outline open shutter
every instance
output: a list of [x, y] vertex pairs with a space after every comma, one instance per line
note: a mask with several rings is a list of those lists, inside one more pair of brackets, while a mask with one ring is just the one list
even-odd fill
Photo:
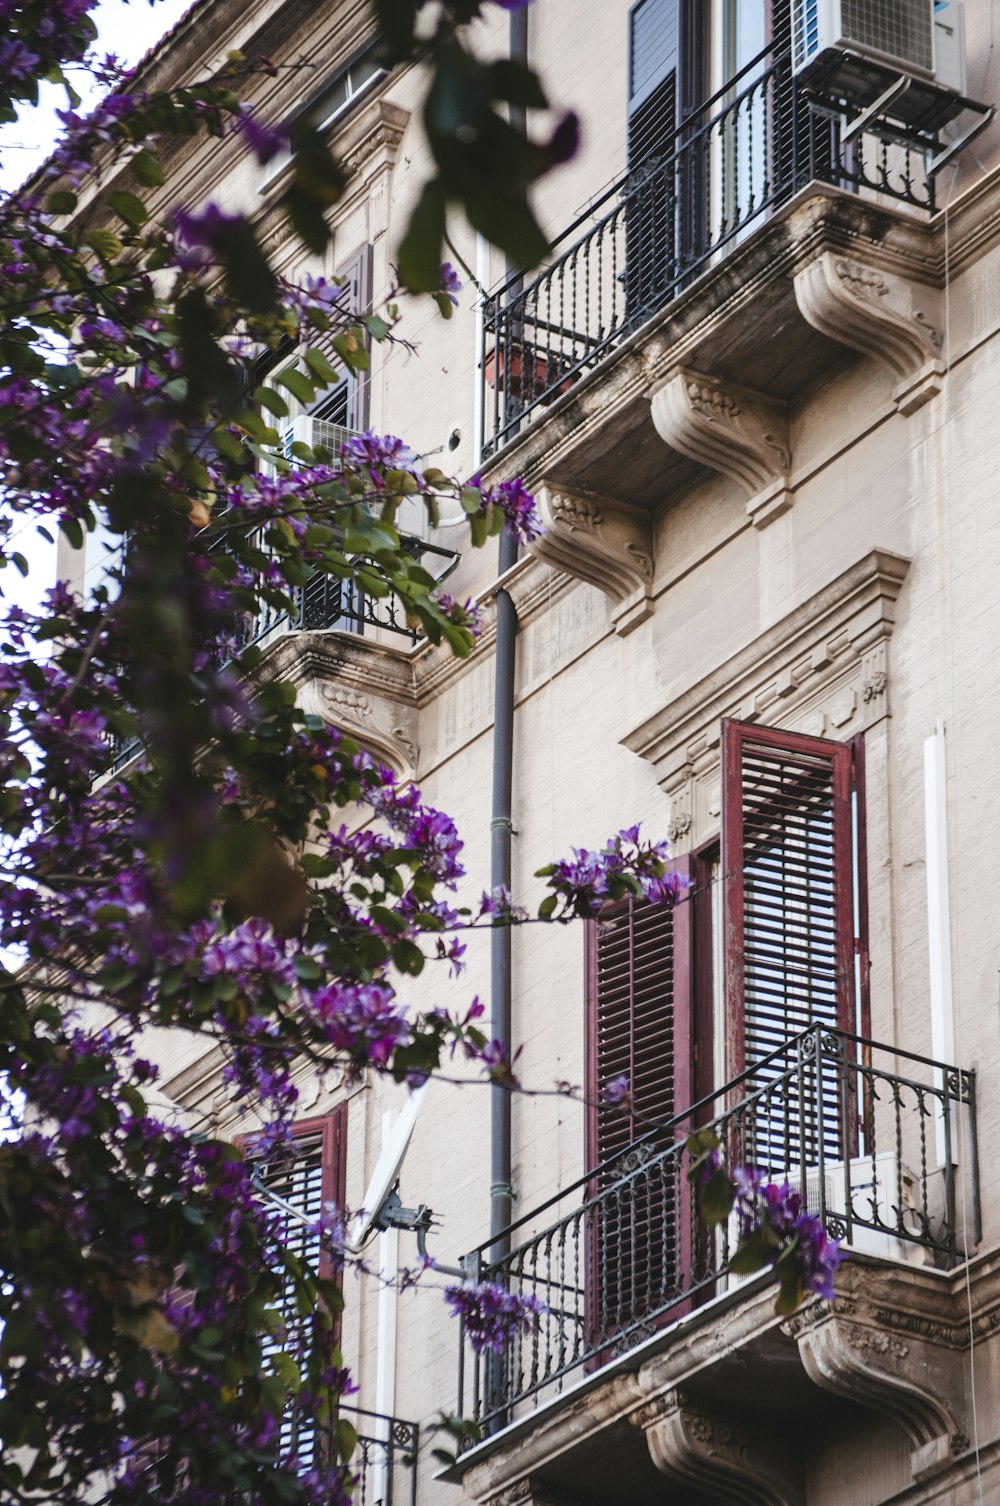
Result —
[[[295, 1159], [282, 1159], [262, 1169], [262, 1180], [269, 1189], [314, 1225], [324, 1208], [331, 1203], [344, 1208], [347, 1104], [341, 1104], [325, 1118], [304, 1121], [293, 1128]], [[276, 1206], [268, 1210], [279, 1221], [283, 1243], [325, 1277], [334, 1275], [329, 1255], [322, 1251], [315, 1229]], [[282, 1348], [295, 1353], [304, 1337], [306, 1320], [297, 1311], [293, 1289], [289, 1286], [277, 1305], [282, 1315], [285, 1331], [284, 1338], [269, 1340], [264, 1350]], [[318, 1447], [315, 1425], [293, 1427], [292, 1419], [287, 1419], [282, 1427], [281, 1450], [294, 1450], [304, 1468], [311, 1464]]]
[[681, 45], [681, 0], [640, 0], [629, 12], [628, 162], [630, 169], [671, 141], [677, 124], [678, 81]]
[[[350, 313], [359, 318], [371, 312], [372, 294], [372, 246], [366, 244], [338, 270], [338, 275], [347, 278], [347, 294]], [[347, 382], [347, 427], [358, 432], [367, 430], [369, 422], [370, 392], [368, 372], [350, 373]]]
[[[588, 1345], [597, 1345], [663, 1314], [677, 1284], [687, 1232], [682, 1191], [675, 1174], [645, 1163], [667, 1143], [660, 1139], [634, 1148], [633, 1143], [658, 1124], [663, 1124], [692, 1102], [691, 979], [691, 907], [686, 901], [675, 907], [629, 901], [590, 926], [588, 941], [587, 1162], [597, 1168], [591, 1190], [591, 1258], [588, 1282]], [[623, 1074], [630, 1081], [630, 1111], [600, 1106], [608, 1084]], [[675, 866], [687, 872], [688, 859]]]
[[[854, 1032], [854, 897], [852, 847], [852, 747], [821, 739], [728, 721], [723, 724], [724, 783], [722, 852], [728, 1076], [732, 1077], [778, 1050], [789, 1039], [813, 1024]], [[758, 1108], [750, 1152], [760, 1162], [781, 1170], [802, 1160], [814, 1165], [820, 1148], [831, 1158], [844, 1154], [845, 1111], [834, 1066], [824, 1064], [819, 1082], [805, 1068]], [[767, 1076], [777, 1076], [790, 1065], [780, 1057]]]

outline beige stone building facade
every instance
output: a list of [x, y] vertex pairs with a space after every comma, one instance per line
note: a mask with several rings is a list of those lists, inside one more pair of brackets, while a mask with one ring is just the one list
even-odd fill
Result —
[[[555, 250], [543, 271], [515, 281], [462, 224], [453, 235], [488, 296], [467, 281], [450, 324], [425, 300], [406, 303], [401, 344], [375, 348], [368, 381], [328, 396], [318, 420], [394, 433], [456, 474], [522, 475], [541, 501], [547, 533], [498, 579], [494, 553], [461, 553], [461, 529], [410, 523], [455, 592], [480, 596], [486, 629], [465, 664], [337, 601], [269, 639], [268, 653], [316, 711], [350, 731], [455, 817], [465, 839], [470, 896], [489, 886], [498, 594], [516, 611], [511, 889], [530, 908], [545, 861], [639, 822], [648, 836], [668, 837], [692, 889], [674, 912], [615, 912], [604, 927], [525, 927], [512, 935], [512, 1041], [527, 1094], [512, 1101], [513, 1232], [490, 1247], [490, 1089], [433, 1081], [422, 1100], [398, 1179], [402, 1204], [434, 1209], [431, 1254], [545, 1300], [540, 1331], [477, 1363], [435, 1294], [348, 1275], [344, 1357], [358, 1380], [360, 1408], [420, 1427], [415, 1476], [375, 1416], [364, 1489], [399, 1506], [750, 1502], [765, 1506], [981, 1505], [1000, 1496], [1000, 974], [996, 900], [1000, 821], [1000, 132], [984, 110], [1000, 93], [992, 0], [953, 5], [745, 0], [534, 0], [528, 51], [555, 101], [581, 110], [584, 147], [538, 194]], [[283, 239], [274, 204], [285, 166], [255, 167], [235, 143], [177, 150], [164, 194], [255, 209], [283, 270], [350, 271], [358, 307], [384, 299], [408, 209], [428, 169], [418, 72], [381, 72], [361, 0], [200, 0], [144, 70], [150, 84], [200, 76], [235, 48], [302, 65], [255, 85], [262, 120], [317, 108], [350, 174], [326, 264], [311, 266]], [[838, 1277], [838, 1300], [776, 1316], [773, 1283], [728, 1274], [729, 1231], [708, 1237], [696, 1222], [676, 1146], [690, 1122], [717, 1122], [729, 1150], [795, 1182], [856, 1253]], [[406, 1094], [380, 1081], [324, 1093], [302, 1075], [308, 1151], [359, 1208]], [[215, 1062], [170, 1047], [166, 1091], [231, 1130]], [[414, 984], [414, 1003], [490, 996], [490, 936], [471, 936], [465, 978]], [[428, 1425], [440, 1410], [479, 1415], [484, 1435], [447, 1471], [432, 1459]], [[630, 1121], [551, 1090], [570, 1082], [592, 1099], [619, 1073], [630, 1076], [637, 1113]], [[417, 1260], [415, 1235], [395, 1230], [365, 1247], [387, 1275]], [[504, 52], [509, 19], [497, 8], [478, 44]]]

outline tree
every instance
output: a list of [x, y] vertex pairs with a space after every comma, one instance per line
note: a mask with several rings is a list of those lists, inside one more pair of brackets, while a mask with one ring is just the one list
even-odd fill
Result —
[[[463, 656], [474, 648], [475, 609], [449, 599], [403, 547], [396, 521], [403, 499], [458, 499], [475, 545], [506, 528], [525, 540], [536, 527], [532, 500], [518, 481], [491, 488], [418, 466], [398, 440], [367, 435], [334, 454], [299, 446], [294, 470], [275, 450], [288, 393], [309, 402], [338, 372], [315, 344], [300, 363], [281, 354], [315, 339], [351, 370], [364, 367], [366, 340], [392, 339], [393, 309], [352, 322], [330, 282], [289, 285], [274, 274], [247, 221], [213, 206], [151, 222], [142, 191], [163, 182], [159, 145], [173, 137], [239, 131], [263, 161], [283, 142], [239, 104], [240, 82], [269, 61], [233, 57], [226, 78], [164, 94], [130, 93], [124, 79], [86, 121], [67, 112], [68, 133], [42, 174], [0, 206], [7, 295], [0, 380], [7, 567], [26, 570], [16, 531], [26, 525], [79, 546], [99, 521], [119, 543], [103, 582], [84, 600], [59, 583], [38, 614], [7, 609], [0, 670], [4, 936], [23, 961], [0, 977], [0, 1072], [18, 1124], [0, 1147], [0, 1430], [7, 1445], [0, 1481], [13, 1501], [335, 1502], [347, 1499], [351, 1433], [336, 1411], [347, 1382], [336, 1340], [340, 1290], [284, 1248], [239, 1147], [180, 1127], [150, 1105], [157, 1068], [138, 1053], [147, 1026], [199, 1033], [219, 1045], [231, 1094], [264, 1116], [257, 1149], [279, 1155], [294, 1112], [293, 1062], [418, 1082], [455, 1050], [509, 1084], [512, 1065], [478, 1027], [479, 1011], [407, 1013], [399, 982], [431, 962], [459, 966], [462, 926], [512, 922], [506, 896], [486, 896], [477, 915], [455, 906], [462, 847], [453, 823], [354, 744], [297, 707], [293, 689], [271, 677], [249, 630], [262, 610], [291, 611], [295, 591], [319, 573], [398, 600], [419, 630]], [[464, 203], [473, 221], [526, 261], [541, 251], [526, 196], [532, 180], [573, 146], [570, 120], [541, 148], [511, 129], [492, 105], [544, 99], [526, 69], [478, 63], [462, 40], [480, 0], [450, 0], [432, 37], [419, 35], [420, 0], [378, 0], [376, 7], [392, 57], [425, 56], [433, 72], [426, 122], [438, 165], [402, 251], [408, 286], [433, 290], [447, 314], [454, 273], [440, 265], [447, 203]], [[630, 894], [675, 902], [662, 847], [631, 832], [549, 869], [545, 918], [563, 921]], [[92, 34], [88, 0], [6, 5], [6, 109], [86, 55]], [[762, 1217], [762, 1189], [746, 1183], [741, 1207], [760, 1262], [782, 1263], [791, 1301], [806, 1282], [825, 1290], [837, 1257], [795, 1206]], [[306, 123], [291, 130], [296, 166], [284, 208], [305, 246], [318, 248], [343, 179], [318, 134]], [[531, 1312], [469, 1289], [452, 1297], [488, 1346]], [[319, 1462], [305, 1474], [279, 1449], [279, 1421], [291, 1409], [317, 1423], [326, 1438]], [[310, 1324], [297, 1353], [265, 1345], [277, 1295], [291, 1281]], [[731, 1206], [734, 1186], [711, 1142], [691, 1146], [710, 1209]], [[134, 188], [100, 190], [101, 168], [127, 149]], [[454, 100], [477, 116], [475, 152], [453, 136]], [[491, 164], [506, 213], [502, 226], [482, 204], [482, 173]], [[340, 813], [360, 803], [376, 824], [353, 830]], [[329, 1249], [343, 1251], [334, 1210], [323, 1216]], [[273, 354], [272, 377], [256, 380], [260, 352]], [[112, 230], [82, 197], [96, 189]]]

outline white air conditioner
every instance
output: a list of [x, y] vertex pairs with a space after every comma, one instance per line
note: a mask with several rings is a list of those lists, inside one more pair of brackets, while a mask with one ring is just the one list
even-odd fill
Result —
[[[888, 1227], [878, 1229], [852, 1224], [851, 1233], [842, 1242], [846, 1248], [856, 1252], [919, 1264], [932, 1263], [931, 1251], [914, 1241], [898, 1237], [894, 1231], [898, 1226], [897, 1208], [901, 1206], [903, 1228], [916, 1236], [920, 1233], [917, 1178], [905, 1165], [901, 1167], [893, 1151], [870, 1156], [862, 1156], [846, 1162], [846, 1171], [849, 1182], [852, 1217], [881, 1222]], [[807, 1210], [818, 1215], [824, 1206], [828, 1217], [846, 1210], [845, 1162], [827, 1162], [824, 1167], [825, 1199], [820, 1198], [820, 1173], [818, 1168], [807, 1168], [805, 1194]], [[735, 1249], [739, 1236], [739, 1221], [735, 1209], [728, 1221], [728, 1242], [730, 1253]], [[793, 1171], [785, 1175], [775, 1174], [770, 1179], [778, 1184], [787, 1179], [795, 1189], [799, 1184], [801, 1173]], [[730, 1287], [739, 1286], [750, 1277], [728, 1276]]]
[[793, 71], [800, 75], [821, 72], [832, 54], [846, 52], [909, 77], [930, 82], [959, 93], [965, 93], [965, 56], [962, 0], [793, 0]]
[[297, 417], [283, 435], [282, 448], [285, 457], [294, 465], [304, 463], [293, 454], [293, 445], [299, 441], [313, 449], [324, 448], [334, 460], [339, 459], [341, 446], [351, 438], [354, 431], [345, 426], [326, 419], [306, 415]]

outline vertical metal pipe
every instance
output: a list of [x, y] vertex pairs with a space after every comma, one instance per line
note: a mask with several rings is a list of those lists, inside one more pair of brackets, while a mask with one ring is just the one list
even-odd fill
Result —
[[[517, 619], [513, 600], [505, 589], [497, 593], [496, 613], [494, 721], [491, 838], [491, 887], [511, 887], [513, 736]], [[511, 1094], [508, 1088], [495, 1084], [491, 1090], [491, 1157], [490, 1228], [491, 1238], [501, 1233], [511, 1222], [512, 1200]], [[510, 926], [496, 927], [491, 931], [491, 1013], [492, 1035], [511, 1055], [512, 937]], [[525, 8], [510, 12], [510, 57], [525, 64], [528, 56], [528, 17]], [[498, 571], [501, 578], [517, 562], [517, 542], [503, 533], [499, 545]], [[510, 1240], [494, 1241], [490, 1257], [493, 1264], [507, 1256]], [[523, 130], [526, 126], [526, 112], [520, 108], [511, 108], [511, 123]], [[508, 266], [508, 274], [519, 269]]]

